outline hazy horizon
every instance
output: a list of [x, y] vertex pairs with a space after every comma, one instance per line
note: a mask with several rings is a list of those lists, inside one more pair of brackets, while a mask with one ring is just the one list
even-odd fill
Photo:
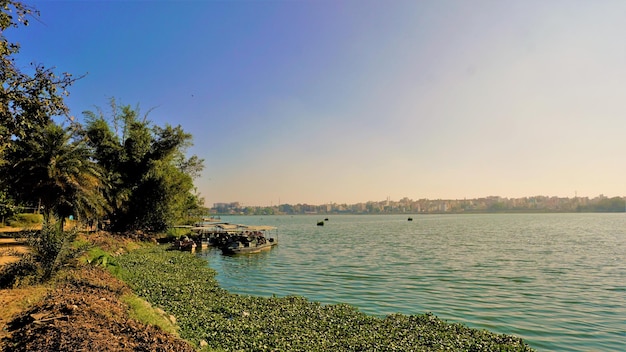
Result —
[[242, 206], [259, 207], [269, 207], [283, 205], [287, 204], [290, 205], [304, 204], [314, 206], [321, 206], [331, 204], [335, 204], [339, 205], [346, 204], [348, 205], [361, 204], [372, 202], [376, 203], [388, 201], [391, 202], [400, 202], [402, 199], [407, 198], [411, 201], [416, 202], [421, 200], [438, 201], [454, 201], [473, 200], [484, 199], [492, 197], [499, 197], [503, 199], [519, 199], [541, 197], [553, 198], [552, 197], [571, 199], [580, 198], [594, 199], [602, 197], [611, 198], [615, 197], [624, 198], [624, 196], [618, 195], [612, 195], [600, 194], [592, 196], [588, 196], [576, 194], [572, 196], [542, 195], [535, 195], [516, 197], [508, 197], [496, 195], [490, 195], [472, 198], [465, 197], [461, 198], [429, 198], [425, 197], [417, 198], [403, 197], [396, 199], [389, 198], [381, 199], [372, 199], [364, 201], [352, 202], [343, 202], [337, 201], [322, 203], [315, 203], [301, 202], [289, 203], [281, 201], [280, 199], [275, 202], [271, 202], [267, 204], [246, 204], [235, 200], [231, 201], [220, 201], [205, 205], [210, 208], [213, 207], [216, 203], [221, 204], [238, 203]]
[[366, 1], [258, 1], [254, 2], [202, 1], [117, 2], [97, 1], [28, 1], [42, 13], [40, 19], [4, 35], [22, 45], [18, 64], [26, 69], [31, 61], [57, 67], [55, 72], [89, 73], [72, 87], [67, 102], [76, 118], [98, 106], [107, 111], [108, 97], [116, 97], [119, 104], [139, 105], [156, 125], [179, 124], [194, 136], [195, 146], [188, 151], [205, 160], [206, 169], [196, 184], [208, 207], [217, 202], [239, 202], [246, 205], [354, 203], [389, 199], [457, 199], [496, 196], [518, 198], [538, 195], [568, 197], [622, 196], [625, 192], [626, 103], [626, 2], [614, 1]]

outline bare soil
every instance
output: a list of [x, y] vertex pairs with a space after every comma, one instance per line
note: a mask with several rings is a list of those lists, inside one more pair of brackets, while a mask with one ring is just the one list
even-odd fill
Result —
[[155, 326], [149, 326], [129, 318], [127, 305], [120, 301], [121, 295], [128, 292], [128, 288], [121, 282], [106, 272], [97, 268], [84, 268], [70, 273], [65, 283], [59, 285], [38, 302], [6, 323], [5, 329], [7, 334], [2, 341], [1, 348], [5, 351], [176, 351], [195, 351], [195, 347]]
[[6, 323], [16, 315], [22, 312], [43, 298], [50, 288], [42, 285], [25, 288], [13, 289], [4, 289], [0, 290], [0, 305], [3, 309], [0, 309], [0, 342], [4, 337], [8, 336], [6, 329]]
[[[127, 305], [121, 301], [121, 296], [131, 291], [126, 285], [101, 268], [88, 266], [84, 266], [66, 272], [64, 278], [60, 279], [54, 287], [46, 286], [0, 290], [0, 351], [196, 351], [195, 347], [185, 341], [154, 326], [145, 324], [130, 318]], [[106, 236], [97, 239], [104, 241]]]

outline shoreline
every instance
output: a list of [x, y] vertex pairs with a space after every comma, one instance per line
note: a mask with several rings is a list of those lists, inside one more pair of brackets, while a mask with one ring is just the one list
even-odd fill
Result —
[[[490, 350], [533, 351], [520, 337], [494, 333], [483, 329], [474, 329], [458, 323], [444, 321], [429, 313], [414, 315], [393, 314], [382, 318], [361, 313], [356, 307], [346, 304], [323, 305], [300, 296], [274, 297], [263, 297], [233, 294], [220, 287], [214, 277], [216, 272], [207, 266], [206, 260], [184, 253], [177, 253], [156, 247], [145, 249], [122, 256], [118, 262], [121, 269], [121, 277], [139, 292], [151, 304], [176, 316], [181, 330], [181, 337], [199, 345], [203, 344], [219, 350], [254, 350], [261, 346], [268, 350], [313, 350], [328, 349], [342, 351], [387, 349], [393, 346], [398, 350], [438, 350], [442, 349], [463, 350]], [[188, 316], [190, 311], [194, 312], [194, 316]]]

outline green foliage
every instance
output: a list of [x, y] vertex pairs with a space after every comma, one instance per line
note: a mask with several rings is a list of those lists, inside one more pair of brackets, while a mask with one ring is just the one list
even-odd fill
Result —
[[459, 324], [449, 324], [430, 314], [412, 316], [392, 315], [382, 319], [366, 315], [347, 305], [322, 305], [296, 296], [264, 298], [231, 294], [219, 287], [215, 279], [215, 271], [207, 267], [205, 261], [185, 253], [164, 250], [158, 246], [135, 251], [118, 258], [120, 277], [131, 285], [137, 294], [156, 306], [176, 316], [182, 337], [197, 344], [204, 340], [213, 349], [252, 351], [319, 351], [323, 350], [342, 351], [438, 351], [442, 350], [483, 351], [531, 351], [519, 338], [469, 328]]
[[[4, 190], [0, 190], [0, 220], [6, 219], [16, 214], [20, 209], [17, 205], [12, 197]], [[0, 165], [2, 165], [2, 162], [0, 162]]]
[[32, 285], [41, 281], [39, 275], [40, 269], [33, 257], [29, 256], [19, 260], [18, 262], [10, 263], [0, 269], [0, 288], [7, 288]]
[[91, 215], [104, 207], [104, 202], [99, 192], [101, 185], [100, 177], [101, 171], [97, 164], [91, 160], [91, 154], [84, 141], [74, 139], [72, 131], [50, 122], [26, 138], [16, 141], [14, 146], [6, 154], [6, 164], [0, 167], [0, 174], [7, 188], [12, 195], [23, 202], [35, 205], [41, 203], [45, 222], [53, 216], [63, 219], [71, 215]]
[[93, 247], [88, 250], [86, 254], [85, 261], [89, 264], [96, 266], [100, 266], [105, 268], [117, 266], [116, 259], [109, 253], [105, 251], [98, 247]]
[[41, 214], [25, 213], [19, 213], [21, 214], [16, 214], [7, 220], [7, 223], [9, 226], [21, 228], [27, 228], [42, 224], [43, 218]]
[[26, 255], [17, 262], [6, 265], [0, 273], [0, 288], [43, 282], [49, 279], [64, 266], [68, 265], [71, 261], [79, 255], [79, 251], [72, 244], [77, 235], [77, 231], [63, 231], [55, 224], [48, 223], [43, 225], [42, 231], [26, 231], [23, 239], [26, 245], [30, 246], [30, 253]]
[[86, 120], [85, 136], [94, 152], [94, 157], [104, 170], [104, 176], [110, 186], [104, 194], [111, 207], [108, 214], [113, 229], [118, 231], [141, 230], [158, 232], [166, 230], [170, 225], [185, 218], [191, 209], [198, 207], [198, 199], [191, 193], [193, 189], [193, 178], [202, 168], [202, 161], [196, 157], [185, 159], [183, 151], [190, 145], [191, 135], [184, 132], [180, 126], [174, 127], [168, 125], [164, 127], [152, 126], [145, 115], [141, 120], [138, 109], [133, 109], [129, 106], [117, 106], [113, 98], [111, 104], [112, 116], [107, 120], [101, 110], [97, 112], [84, 112]]
[[[140, 117], [138, 110], [127, 106], [118, 107], [111, 99], [112, 113], [111, 126], [102, 114], [86, 112], [87, 126], [83, 129], [70, 117], [71, 128], [65, 130], [51, 122], [51, 117], [69, 114], [63, 98], [67, 94], [66, 89], [76, 80], [66, 73], [60, 76], [40, 65], [31, 65], [30, 72], [23, 72], [14, 59], [20, 48], [18, 44], [9, 42], [5, 33], [28, 23], [29, 16], [39, 16], [38, 11], [13, 0], [0, 0], [0, 199], [5, 206], [0, 210], [0, 215], [11, 215], [13, 203], [7, 201], [14, 198], [18, 203], [33, 206], [43, 204], [45, 221], [54, 215], [62, 220], [70, 215], [77, 215], [85, 220], [102, 219], [106, 216], [115, 230], [163, 231], [171, 224], [185, 218], [192, 209], [199, 207], [199, 198], [193, 194], [193, 178], [198, 176], [203, 167], [202, 160], [194, 156], [186, 158], [183, 151], [191, 144], [191, 135], [184, 132], [180, 126], [152, 126], [146, 116]], [[74, 130], [81, 130], [90, 143], [88, 147], [70, 133]]]
[[75, 258], [78, 254], [72, 246], [72, 243], [77, 235], [77, 230], [67, 231], [62, 231], [59, 227], [54, 224], [45, 224], [41, 231], [37, 231], [29, 232], [26, 238], [26, 242], [31, 248], [33, 257], [37, 260], [37, 262], [42, 268], [42, 279], [45, 280], [51, 277], [51, 275], [57, 271], [63, 266], [67, 264], [70, 259]]
[[166, 236], [172, 238], [180, 238], [181, 236], [190, 235], [192, 231], [188, 228], [176, 228], [172, 227], [167, 229]]
[[497, 202], [492, 204], [489, 206], [489, 211], [492, 212], [502, 212], [507, 210], [505, 204], [501, 202]]

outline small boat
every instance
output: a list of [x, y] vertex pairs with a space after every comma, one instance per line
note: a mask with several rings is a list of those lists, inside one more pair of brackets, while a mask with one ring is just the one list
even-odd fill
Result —
[[[190, 233], [175, 240], [171, 245], [171, 249], [178, 250], [188, 250], [190, 251], [206, 249], [210, 246], [220, 248], [226, 253], [237, 253], [241, 252], [252, 253], [277, 244], [276, 238], [267, 238], [266, 234], [277, 228], [270, 226], [254, 226], [213, 221], [205, 221], [208, 219], [203, 219], [203, 221], [195, 223], [193, 226], [181, 225], [175, 227], [180, 228], [188, 229]], [[264, 246], [267, 242], [271, 246]], [[241, 250], [235, 250], [241, 247]]]
[[184, 236], [178, 239], [179, 240], [174, 241], [170, 249], [174, 250], [189, 251], [195, 251], [197, 245], [195, 241], [187, 236]]
[[324, 221], [319, 221], [318, 223], [317, 221], [317, 226], [324, 226]]
[[277, 228], [270, 226], [248, 226], [242, 225], [244, 230], [236, 234], [230, 236], [219, 246], [223, 254], [247, 254], [258, 253], [262, 251], [270, 249], [278, 244], [276, 237], [266, 237], [266, 233]]
[[413, 219], [414, 218], [410, 217], [409, 216], [408, 221], [413, 221]]
[[221, 218], [218, 216], [207, 216], [209, 217], [204, 217], [202, 220], [202, 222], [221, 222]]
[[258, 253], [264, 250], [268, 250], [278, 244], [274, 238], [271, 238], [264, 241], [260, 240], [254, 240], [250, 241], [246, 240], [235, 240], [230, 242], [225, 246], [221, 248], [223, 254], [249, 254]]
[[201, 222], [194, 225], [191, 229], [192, 237], [197, 243], [204, 242], [211, 246], [220, 247], [224, 245], [229, 241], [231, 237], [241, 234], [248, 228], [246, 225], [234, 224], [223, 222]]

